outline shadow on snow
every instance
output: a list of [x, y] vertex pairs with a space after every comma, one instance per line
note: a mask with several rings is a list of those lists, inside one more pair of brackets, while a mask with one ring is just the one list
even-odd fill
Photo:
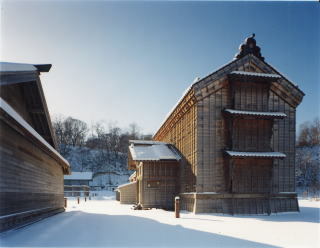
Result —
[[39, 222], [21, 229], [9, 232], [1, 237], [1, 246], [14, 246], [35, 247], [44, 246], [48, 247], [53, 246], [57, 247], [66, 246], [72, 247], [91, 246], [109, 246], [113, 247], [130, 246], [142, 247], [163, 246], [170, 246], [174, 247], [181, 246], [204, 247], [202, 246], [219, 247], [277, 247], [270, 245], [232, 237], [189, 229], [183, 227], [179, 225], [173, 225], [165, 224], [146, 218], [127, 215], [117, 215], [95, 214], [77, 211], [66, 212], [43, 220]]

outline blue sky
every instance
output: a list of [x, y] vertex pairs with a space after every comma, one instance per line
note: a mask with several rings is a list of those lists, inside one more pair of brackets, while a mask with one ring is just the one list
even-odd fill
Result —
[[320, 51], [320, 31], [319, 4], [315, 2], [294, 3], [289, 2], [135, 2], [80, 1], [4, 1], [1, 10], [1, 61], [35, 63], [49, 63], [54, 64], [50, 72], [42, 75], [42, 81], [50, 113], [72, 116], [90, 123], [102, 120], [115, 122], [122, 128], [135, 121], [145, 132], [154, 133], [166, 115], [195, 77], [203, 77], [231, 60], [245, 38], [255, 32], [257, 42], [266, 61], [299, 85], [306, 95], [297, 112], [297, 121], [298, 125], [319, 115], [320, 79], [319, 65]]

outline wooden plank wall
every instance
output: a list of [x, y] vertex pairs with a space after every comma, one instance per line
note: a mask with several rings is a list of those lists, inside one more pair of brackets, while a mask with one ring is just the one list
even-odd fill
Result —
[[[11, 126], [2, 118], [0, 121], [0, 216], [5, 216], [10, 214], [14, 214], [22, 212], [46, 208], [47, 212], [56, 209], [63, 209], [64, 205], [63, 178], [63, 174], [62, 167], [51, 157], [41, 149], [39, 145], [34, 143], [26, 136], [19, 132], [19, 127], [15, 126]], [[10, 228], [5, 223], [2, 223], [2, 229]], [[2, 222], [7, 219], [2, 218]], [[16, 223], [10, 223], [14, 226]]]
[[273, 129], [273, 133], [271, 141], [272, 150], [282, 152], [286, 154], [286, 158], [282, 160], [280, 159], [274, 159], [273, 180], [273, 192], [295, 192], [295, 133], [296, 131], [295, 126], [296, 124], [295, 119], [296, 113], [295, 108], [283, 100], [276, 94], [271, 90], [269, 100], [269, 107], [270, 111], [277, 111], [286, 113], [287, 117], [283, 119], [278, 120], [274, 120]]
[[[22, 118], [32, 126], [33, 126], [32, 119], [27, 107], [26, 100], [24, 97], [23, 92], [23, 86], [19, 84], [11, 84], [13, 85], [8, 85], [0, 87], [0, 97], [4, 99], [9, 105], [19, 113]], [[32, 85], [36, 85], [36, 83], [35, 82], [31, 82], [27, 84], [31, 86]]]
[[272, 159], [234, 159], [233, 175], [232, 186], [232, 193], [270, 193], [271, 176], [272, 164]]
[[133, 204], [137, 203], [137, 183], [130, 183], [132, 184], [128, 184], [119, 188], [120, 194], [120, 203], [123, 204]]
[[197, 104], [197, 120], [198, 118], [197, 126], [198, 146], [197, 155], [198, 159], [197, 168], [197, 192], [218, 192], [225, 191], [227, 186], [225, 178], [226, 174], [224, 163], [223, 149], [225, 149], [227, 140], [226, 133], [226, 122], [221, 110], [230, 106], [228, 87], [225, 86], [209, 96], [201, 100]]
[[271, 144], [270, 142], [272, 134], [272, 130], [273, 120], [251, 119], [244, 119], [238, 118], [233, 120], [232, 141], [232, 151], [258, 151], [262, 152], [264, 151], [268, 152], [271, 151]]
[[178, 172], [178, 162], [154, 161], [142, 162], [142, 177], [139, 183], [141, 183], [141, 188], [142, 192], [138, 192], [142, 195], [140, 202], [144, 208], [153, 207], [169, 209], [173, 209], [174, 203], [174, 197], [178, 195], [177, 185], [178, 186], [177, 180]]
[[196, 118], [197, 114], [197, 109], [196, 105], [192, 105], [189, 109], [182, 117], [176, 121], [170, 129], [160, 140], [156, 136], [155, 139], [156, 140], [170, 143], [176, 146], [183, 156], [180, 166], [179, 170], [180, 186], [180, 192], [195, 192], [196, 178], [197, 154], [197, 122]]

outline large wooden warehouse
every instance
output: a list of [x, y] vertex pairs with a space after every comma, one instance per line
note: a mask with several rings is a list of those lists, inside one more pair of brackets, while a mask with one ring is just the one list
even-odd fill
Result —
[[294, 84], [281, 74], [264, 60], [253, 36], [246, 39], [233, 61], [207, 76], [194, 82], [154, 135], [153, 139], [174, 145], [182, 153], [182, 160], [179, 165], [177, 194], [181, 197], [183, 209], [195, 212], [209, 212], [235, 214], [256, 214], [299, 210], [295, 188], [295, 142], [296, 108], [302, 100], [304, 93]]
[[0, 231], [2, 231], [21, 226], [39, 219], [59, 212], [64, 211], [64, 203], [63, 174], [70, 174], [70, 168], [68, 163], [56, 150], [57, 147], [47, 106], [41, 84], [39, 76], [41, 72], [49, 72], [51, 65], [36, 65], [9, 63], [0, 63], [0, 168]]

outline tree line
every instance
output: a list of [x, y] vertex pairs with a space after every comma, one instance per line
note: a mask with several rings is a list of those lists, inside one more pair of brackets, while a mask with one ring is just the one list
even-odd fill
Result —
[[90, 126], [84, 121], [71, 117], [55, 116], [53, 120], [53, 127], [56, 137], [60, 153], [63, 155], [67, 155], [71, 147], [86, 147], [92, 149], [104, 150], [117, 157], [119, 153], [127, 153], [129, 142], [129, 140], [140, 139], [148, 140], [152, 139], [152, 135], [141, 133], [140, 128], [136, 123], [132, 123], [124, 130], [113, 123], [107, 123], [102, 121], [94, 123]]
[[[120, 161], [120, 167], [126, 168], [126, 156], [130, 139], [140, 139], [151, 140], [153, 135], [141, 133], [140, 129], [137, 124], [133, 123], [124, 130], [112, 123], [96, 122], [90, 126], [83, 121], [70, 117], [56, 116], [53, 120], [53, 127], [55, 132], [60, 153], [67, 158], [72, 147], [82, 147], [81, 152], [83, 155], [80, 162], [81, 170], [89, 169], [94, 172], [105, 170], [105, 164], [115, 164], [115, 161]], [[296, 168], [297, 186], [306, 189], [310, 189], [313, 191], [320, 191], [320, 122], [318, 118], [310, 122], [306, 122], [301, 125], [297, 137]], [[97, 150], [94, 157], [86, 156], [91, 150]], [[110, 170], [113, 170], [113, 167], [108, 166]]]
[[308, 191], [312, 194], [318, 195], [320, 190], [320, 122], [318, 117], [311, 122], [304, 122], [300, 127], [300, 128], [297, 140], [296, 161], [296, 178], [297, 186], [304, 191]]

